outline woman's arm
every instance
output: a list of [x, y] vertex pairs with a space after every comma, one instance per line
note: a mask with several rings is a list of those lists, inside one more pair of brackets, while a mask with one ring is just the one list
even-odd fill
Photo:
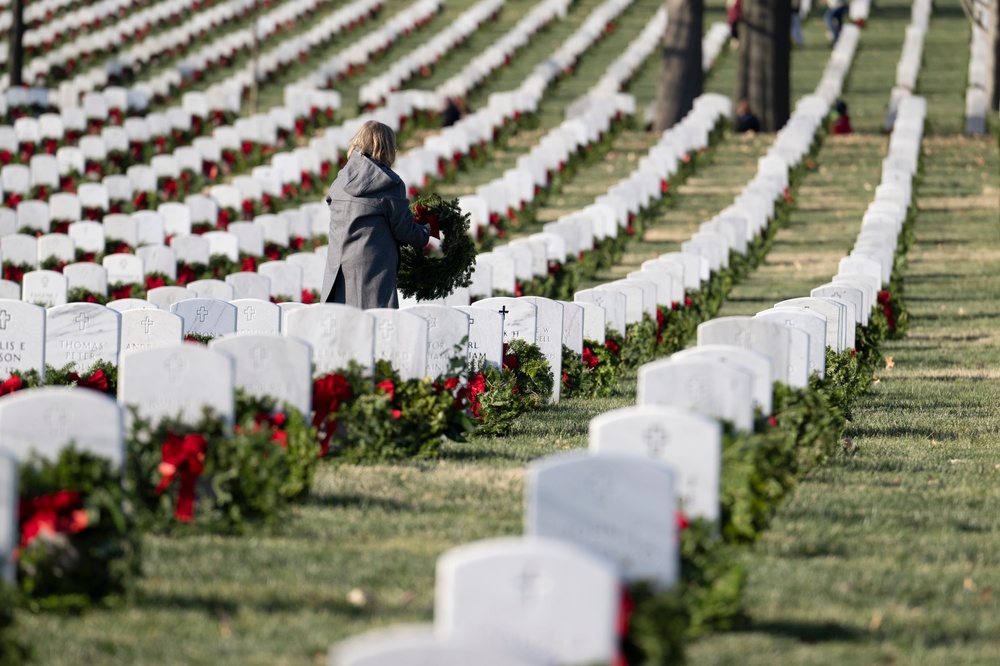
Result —
[[428, 243], [429, 231], [425, 226], [416, 223], [409, 208], [409, 204], [406, 198], [395, 196], [388, 196], [383, 199], [383, 208], [387, 217], [393, 236], [398, 243], [411, 245], [418, 248], [422, 248]]

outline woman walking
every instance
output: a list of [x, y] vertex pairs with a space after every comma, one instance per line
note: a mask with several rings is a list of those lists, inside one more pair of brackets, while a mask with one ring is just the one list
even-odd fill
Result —
[[322, 296], [323, 302], [342, 303], [365, 309], [398, 307], [396, 287], [400, 258], [400, 245], [406, 243], [422, 249], [429, 241], [429, 232], [426, 227], [415, 223], [406, 196], [406, 188], [399, 176], [390, 168], [396, 157], [396, 142], [394, 130], [378, 121], [368, 121], [362, 125], [351, 142], [346, 163], [329, 189], [326, 201], [330, 209], [329, 246]]

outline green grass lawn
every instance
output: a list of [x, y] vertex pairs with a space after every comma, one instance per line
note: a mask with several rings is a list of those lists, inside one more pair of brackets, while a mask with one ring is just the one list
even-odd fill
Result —
[[[689, 647], [693, 664], [998, 663], [1000, 616], [992, 590], [1000, 591], [1000, 512], [1000, 341], [995, 326], [1000, 312], [997, 143], [950, 136], [961, 128], [969, 34], [956, 0], [939, 4], [932, 22], [919, 90], [928, 96], [933, 135], [926, 142], [915, 239], [904, 275], [912, 325], [906, 338], [884, 348], [888, 360], [871, 391], [857, 405], [848, 432], [852, 454], [839, 456], [804, 480], [759, 542], [742, 554], [750, 574], [746, 595], [749, 623], [736, 631], [707, 637]], [[75, 616], [19, 614], [21, 636], [36, 649], [36, 664], [193, 664], [290, 665], [322, 664], [331, 643], [371, 628], [432, 618], [434, 561], [444, 550], [469, 541], [521, 532], [522, 473], [526, 462], [548, 453], [585, 446], [589, 418], [635, 401], [635, 374], [623, 378], [613, 398], [566, 401], [520, 419], [510, 436], [445, 445], [440, 461], [378, 466], [322, 464], [309, 499], [277, 526], [263, 527], [244, 537], [146, 537], [144, 574], [134, 598], [122, 607]], [[888, 140], [879, 132], [909, 11], [904, 0], [876, 2], [845, 90], [859, 136], [827, 138], [817, 158], [818, 169], [804, 176], [789, 225], [778, 234], [766, 263], [732, 292], [721, 314], [752, 313], [826, 281], [849, 249], [878, 179]], [[676, 194], [676, 204], [628, 247], [623, 263], [600, 277], [614, 278], [649, 257], [674, 249], [703, 221], [729, 203], [752, 173], [773, 137], [726, 137]], [[539, 213], [548, 218], [584, 204], [631, 168], [653, 138], [627, 132], [604, 161], [581, 171]], [[657, 2], [640, 0], [615, 33], [545, 100], [542, 123], [558, 123], [559, 110], [594, 80]], [[566, 21], [549, 27], [539, 45], [526, 48], [480, 94], [510, 88], [583, 19], [595, 2], [580, 0]], [[819, 15], [807, 22], [807, 47], [793, 56], [795, 97], [812, 90], [828, 54]], [[706, 88], [728, 93], [736, 67], [732, 52], [723, 54]], [[631, 90], [642, 101], [655, 95], [656, 63], [641, 70]], [[438, 66], [432, 80], [455, 71], [467, 52]], [[458, 180], [464, 187], [492, 178], [484, 171]], [[489, 41], [485, 32], [469, 42], [477, 49]], [[391, 57], [379, 61], [365, 76], [388, 67]], [[427, 31], [399, 48], [415, 48]], [[498, 23], [512, 22], [505, 9]], [[721, 3], [709, 6], [715, 18]]]

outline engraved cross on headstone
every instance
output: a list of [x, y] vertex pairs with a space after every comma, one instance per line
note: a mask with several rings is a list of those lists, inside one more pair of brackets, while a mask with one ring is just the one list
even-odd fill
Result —
[[253, 347], [249, 353], [255, 369], [259, 370], [270, 355], [270, 353], [266, 346], [262, 343], [259, 343]]
[[658, 457], [668, 444], [669, 438], [668, 432], [659, 424], [654, 424], [645, 430], [642, 436], [645, 444], [650, 455]]
[[750, 348], [752, 341], [752, 335], [749, 329], [742, 329], [737, 336], [737, 342], [739, 347], [746, 349]]
[[331, 316], [323, 320], [324, 334], [327, 336], [331, 336], [335, 335], [339, 327], [339, 322], [335, 318]]
[[139, 324], [144, 327], [144, 332], [148, 335], [152, 326], [154, 325], [154, 322], [148, 314]]
[[255, 315], [256, 311], [253, 307], [248, 305], [244, 309], [244, 314], [246, 321], [250, 321]]
[[611, 478], [605, 474], [597, 473], [593, 473], [589, 478], [587, 482], [591, 493], [598, 502], [603, 503], [610, 497], [613, 491], [613, 484]]
[[526, 567], [518, 577], [518, 587], [520, 594], [522, 606], [537, 604], [548, 591], [548, 587], [546, 579], [539, 573]]
[[198, 323], [204, 323], [207, 319], [208, 313], [209, 315], [209, 310], [205, 306], [201, 306], [195, 313], [198, 319]]
[[75, 320], [79, 325], [79, 330], [82, 331], [86, 330], [88, 324], [90, 319], [91, 318], [81, 311], [75, 319]]
[[10, 321], [11, 317], [7, 311], [8, 310], [0, 310], [0, 330], [6, 330], [8, 321]]
[[176, 354], [172, 354], [167, 360], [164, 365], [168, 378], [171, 383], [176, 383], [180, 380], [183, 373], [186, 368], [184, 361]]
[[50, 431], [53, 436], [59, 436], [66, 434], [67, 415], [64, 409], [58, 407], [54, 407], [47, 410], [43, 418]]
[[383, 340], [388, 339], [392, 333], [394, 327], [392, 323], [388, 321], [384, 320], [379, 324], [379, 330], [381, 334]]
[[693, 376], [688, 380], [687, 385], [688, 393], [690, 397], [690, 404], [694, 411], [699, 411], [702, 406], [706, 403], [710, 393], [710, 389], [705, 379], [699, 376]]

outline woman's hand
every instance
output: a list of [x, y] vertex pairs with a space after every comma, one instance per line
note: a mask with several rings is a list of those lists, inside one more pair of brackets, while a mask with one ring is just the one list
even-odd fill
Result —
[[439, 250], [442, 242], [437, 238], [433, 237], [429, 237], [427, 244], [423, 248], [424, 255], [426, 256], [429, 252]]

